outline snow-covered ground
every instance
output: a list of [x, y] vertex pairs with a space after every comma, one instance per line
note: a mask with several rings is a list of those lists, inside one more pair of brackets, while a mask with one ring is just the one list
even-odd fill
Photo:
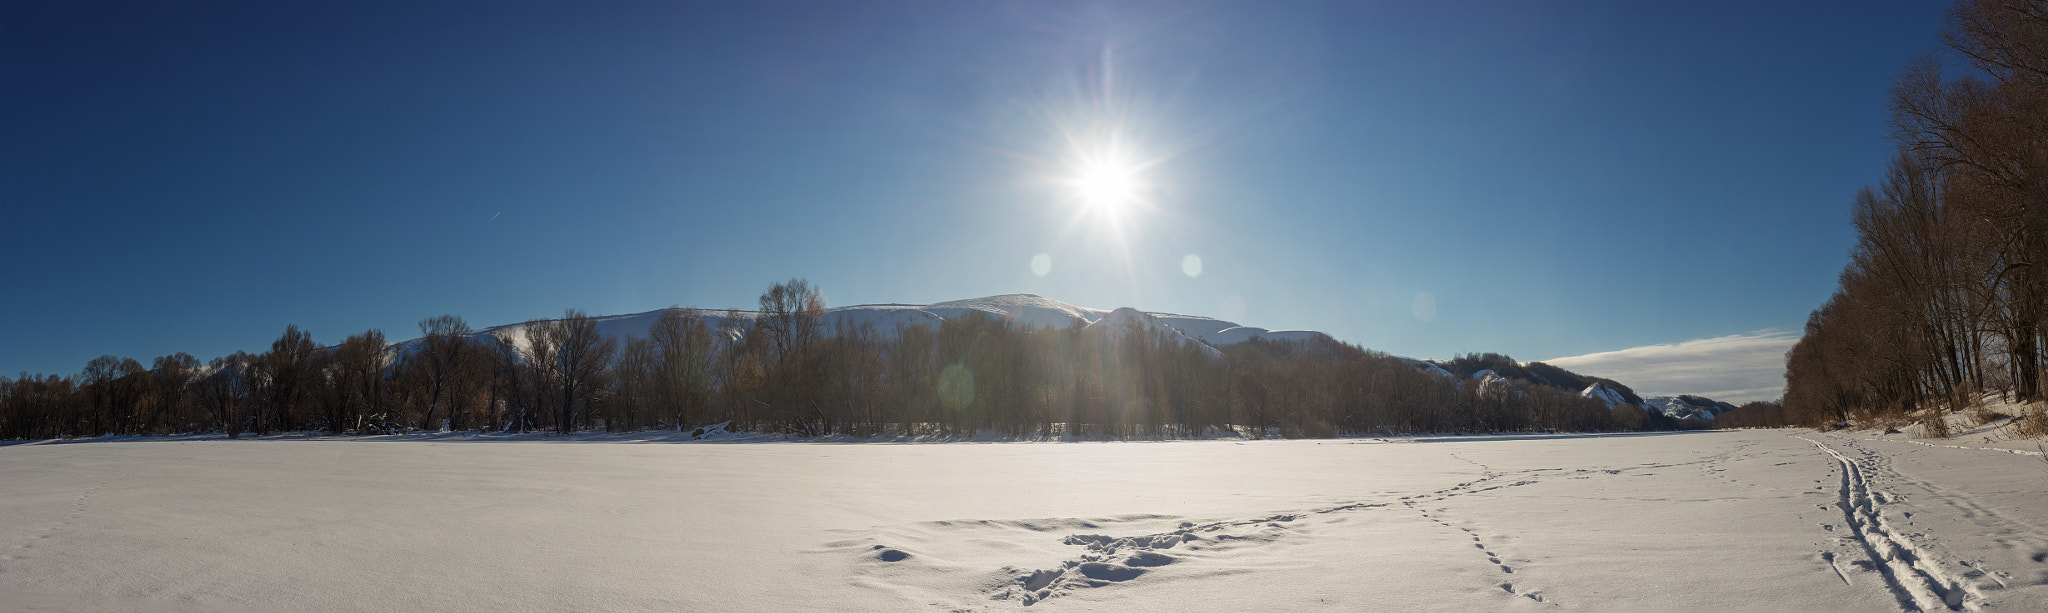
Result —
[[805, 443], [739, 439], [684, 444], [664, 435], [480, 438], [447, 435], [350, 439], [109, 439], [0, 445], [0, 609], [53, 610], [1087, 610], [1118, 611], [1638, 609], [1854, 610], [1955, 609], [2048, 610], [2048, 464], [2022, 444], [1886, 441], [1868, 433], [1756, 430], [1610, 436], [1453, 437], [1398, 440], [1197, 441], [1094, 443]]

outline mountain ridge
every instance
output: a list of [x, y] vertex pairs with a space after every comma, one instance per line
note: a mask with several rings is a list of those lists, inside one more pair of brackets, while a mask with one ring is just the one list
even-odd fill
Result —
[[[1276, 341], [1335, 340], [1324, 332], [1308, 330], [1275, 330], [1206, 317], [1139, 310], [1134, 308], [1103, 309], [1074, 305], [1035, 294], [1005, 294], [924, 304], [890, 303], [851, 305], [825, 309], [824, 321], [828, 329], [851, 325], [872, 325], [878, 333], [892, 333], [898, 325], [924, 324], [933, 325], [977, 312], [1007, 321], [1042, 328], [1060, 328], [1093, 325], [1122, 309], [1145, 315], [1145, 320], [1166, 326], [1172, 333], [1214, 348], [1258, 338]], [[645, 338], [654, 321], [667, 309], [688, 307], [670, 307], [643, 312], [594, 316], [601, 333], [622, 338]], [[523, 347], [523, 329], [532, 322], [553, 320], [543, 318], [474, 329], [470, 336], [490, 335]], [[751, 320], [762, 315], [756, 310], [695, 308], [715, 330], [732, 317]], [[420, 342], [423, 337], [392, 342], [387, 344], [404, 352]]]
[[[1321, 331], [1263, 328], [1205, 316], [1145, 311], [1130, 307], [1107, 309], [1080, 306], [1030, 293], [1012, 293], [923, 304], [901, 303], [875, 303], [826, 308], [824, 322], [828, 331], [853, 326], [872, 326], [877, 333], [892, 334], [903, 325], [936, 325], [976, 313], [1039, 329], [1140, 327], [1157, 327], [1172, 336], [1207, 347], [1209, 355], [1221, 357], [1220, 348], [1256, 339], [1271, 341], [1338, 342]], [[1625, 404], [1673, 418], [1709, 419], [1732, 406], [1695, 396], [1642, 398], [1620, 382], [1577, 374], [1539, 362], [1515, 362], [1503, 355], [1483, 354], [1452, 360], [1425, 359], [1385, 354], [1435, 376], [1463, 380], [1480, 379], [1485, 374], [1566, 389], [1574, 393], [1608, 401], [1610, 405]], [[677, 306], [641, 312], [593, 317], [601, 333], [618, 338], [646, 338], [650, 328], [662, 313]], [[544, 318], [471, 330], [471, 338], [487, 337], [525, 349], [525, 328], [533, 323], [552, 320]], [[756, 310], [695, 308], [713, 330], [726, 329], [730, 318], [752, 320], [763, 315]], [[387, 343], [391, 350], [407, 354], [424, 341], [423, 337]]]

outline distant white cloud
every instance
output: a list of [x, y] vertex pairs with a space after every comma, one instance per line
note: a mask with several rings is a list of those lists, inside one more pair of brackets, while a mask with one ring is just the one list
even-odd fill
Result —
[[1543, 362], [1582, 374], [1612, 379], [1630, 387], [1642, 396], [1665, 396], [1692, 394], [1737, 404], [1749, 401], [1777, 399], [1782, 396], [1784, 388], [1784, 355], [1800, 339], [1801, 333], [1775, 330], [1763, 330], [1749, 333], [1551, 359]]

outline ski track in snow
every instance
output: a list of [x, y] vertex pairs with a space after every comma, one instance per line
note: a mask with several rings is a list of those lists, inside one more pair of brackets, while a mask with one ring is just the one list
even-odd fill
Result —
[[[1909, 477], [1889, 469], [1892, 479], [1924, 490], [1940, 502], [1956, 510], [1962, 519], [1973, 523], [1983, 534], [1994, 535], [1992, 542], [2008, 548], [2034, 552], [2035, 562], [2048, 555], [2048, 530], [1985, 503], [1976, 496], [1961, 490], [1924, 480]], [[1982, 561], [1957, 560], [1958, 564], [1971, 569], [1961, 575], [1966, 579], [1986, 578], [1997, 584], [1997, 589], [2010, 588], [2011, 574], [1986, 567]], [[1828, 432], [1830, 437], [1855, 447], [1854, 441], [1905, 442], [1927, 447], [2007, 452], [2019, 455], [2041, 455], [2037, 452], [1953, 445], [1937, 445], [1920, 441], [1863, 438], [1854, 439]], [[1877, 465], [1889, 467], [1889, 456], [1857, 446], [1855, 448]]]
[[[1875, 490], [1863, 464], [1821, 442], [1795, 435], [1835, 459], [1841, 469], [1837, 505], [1852, 533], [1897, 598], [1902, 609], [1910, 611], [1977, 610], [1981, 598], [1974, 585], [1966, 584], [1943, 569], [1940, 562], [1902, 533], [1891, 527], [1883, 515], [1883, 506], [1892, 498], [1885, 492]], [[1885, 460], [1882, 454], [1860, 450], [1874, 472]], [[1830, 564], [1834, 563], [1833, 556], [1826, 556]]]

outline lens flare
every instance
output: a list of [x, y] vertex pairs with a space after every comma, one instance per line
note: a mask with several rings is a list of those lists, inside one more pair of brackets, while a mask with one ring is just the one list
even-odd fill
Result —
[[1437, 308], [1436, 299], [1432, 293], [1425, 291], [1417, 293], [1411, 304], [1411, 313], [1414, 319], [1426, 323], [1430, 322], [1437, 316]]

